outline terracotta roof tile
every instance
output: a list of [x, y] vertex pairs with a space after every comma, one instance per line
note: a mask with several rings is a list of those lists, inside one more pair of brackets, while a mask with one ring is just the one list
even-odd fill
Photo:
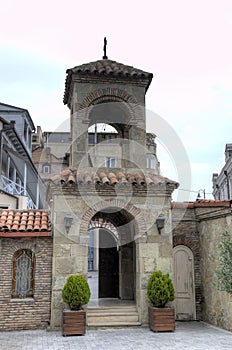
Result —
[[194, 202], [172, 202], [172, 209], [183, 209], [189, 208], [208, 207], [231, 207], [231, 202], [228, 200], [209, 200], [206, 199], [202, 200], [198, 200]]
[[194, 202], [194, 207], [226, 207], [231, 207], [231, 201], [227, 200], [209, 200], [205, 199], [203, 200], [198, 200]]
[[151, 78], [152, 74], [144, 71], [140, 69], [134, 68], [133, 66], [129, 66], [112, 60], [107, 59], [103, 59], [77, 66], [71, 69], [68, 69], [67, 72], [71, 71], [74, 73], [100, 74], [109, 75], [114, 75], [118, 76], [119, 75], [129, 77], [147, 78]]
[[58, 180], [58, 177], [53, 178], [53, 182], [58, 184], [59, 182], [63, 185], [82, 185], [91, 186], [92, 184], [103, 185], [115, 186], [116, 184], [138, 186], [144, 186], [165, 185], [172, 185], [178, 188], [178, 183], [162, 176], [149, 172], [146, 174], [137, 171], [128, 173], [126, 173], [121, 169], [114, 169], [114, 173], [111, 169], [105, 169], [101, 171], [95, 171], [87, 173], [81, 174], [79, 170], [73, 169], [69, 171], [71, 172], [62, 171]]
[[36, 232], [51, 231], [51, 223], [47, 212], [43, 210], [30, 210], [26, 211], [12, 210], [0, 210], [0, 232]]
[[82, 76], [86, 75], [91, 76], [103, 76], [114, 77], [118, 79], [120, 77], [132, 80], [138, 79], [137, 80], [146, 82], [146, 90], [149, 86], [153, 77], [153, 74], [133, 67], [134, 66], [129, 66], [115, 61], [107, 59], [103, 59], [77, 66], [67, 70], [66, 72], [67, 74], [65, 86], [64, 104], [67, 104], [68, 100], [68, 93], [72, 78], [72, 74], [77, 74]]

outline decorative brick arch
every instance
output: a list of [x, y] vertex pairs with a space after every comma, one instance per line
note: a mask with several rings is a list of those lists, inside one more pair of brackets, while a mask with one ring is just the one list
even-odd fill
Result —
[[86, 97], [82, 101], [79, 106], [79, 110], [83, 116], [84, 119], [87, 120], [92, 106], [102, 103], [117, 102], [121, 102], [126, 109], [129, 116], [130, 121], [136, 121], [140, 120], [143, 116], [141, 108], [135, 98], [130, 95], [125, 91], [117, 88], [107, 87], [109, 88], [99, 89], [92, 92]]
[[101, 201], [97, 203], [91, 208], [86, 212], [82, 218], [80, 228], [80, 235], [86, 235], [86, 234], [88, 230], [90, 221], [95, 214], [102, 210], [111, 207], [123, 209], [127, 212], [135, 219], [137, 225], [138, 231], [137, 233], [140, 237], [140, 235], [144, 235], [146, 232], [146, 224], [144, 220], [144, 218], [140, 210], [132, 205], [128, 204], [125, 204], [124, 200], [118, 199], [113, 199], [105, 201]]
[[179, 245], [182, 245], [187, 247], [191, 250], [193, 254], [195, 259], [199, 256], [199, 242], [197, 241], [191, 240], [191, 238], [190, 237], [186, 237], [183, 233], [182, 235], [174, 236], [173, 239], [173, 247], [175, 247]]

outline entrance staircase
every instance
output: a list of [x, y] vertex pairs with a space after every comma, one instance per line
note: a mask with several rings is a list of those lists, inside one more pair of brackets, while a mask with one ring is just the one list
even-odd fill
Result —
[[139, 321], [138, 313], [135, 305], [120, 305], [116, 306], [115, 305], [111, 306], [91, 307], [87, 309], [87, 327], [119, 327], [140, 326], [141, 324]]

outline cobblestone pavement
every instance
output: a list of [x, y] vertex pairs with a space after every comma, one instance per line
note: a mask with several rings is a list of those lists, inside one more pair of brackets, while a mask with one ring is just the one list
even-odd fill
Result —
[[88, 349], [111, 350], [115, 349], [120, 350], [137, 350], [142, 349], [151, 350], [171, 350], [175, 349], [182, 350], [232, 350], [232, 333], [225, 331], [219, 329], [200, 322], [194, 322], [182, 323], [178, 322], [175, 332], [167, 333], [153, 333], [148, 328], [91, 330], [88, 329], [85, 336], [75, 336], [63, 337], [60, 332], [49, 332], [42, 330], [8, 331], [0, 332], [0, 349], [9, 350], [76, 350]]

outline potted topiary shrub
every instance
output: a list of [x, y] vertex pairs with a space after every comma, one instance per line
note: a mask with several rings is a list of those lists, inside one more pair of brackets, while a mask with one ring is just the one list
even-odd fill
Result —
[[148, 311], [149, 319], [149, 325], [151, 330], [155, 332], [164, 331], [175, 331], [175, 317], [174, 308], [170, 307], [166, 307], [166, 303], [173, 301], [175, 298], [175, 293], [173, 284], [170, 278], [168, 273], [164, 274], [159, 270], [153, 272], [150, 277], [148, 281], [147, 288], [147, 296], [152, 305], [149, 305]]
[[67, 281], [64, 286], [62, 292], [62, 297], [63, 301], [69, 305], [69, 309], [63, 309], [63, 319], [62, 330], [63, 336], [70, 335], [81, 335], [85, 334], [86, 328], [86, 311], [81, 306], [88, 304], [91, 295], [90, 290], [88, 283], [85, 278], [81, 275], [72, 275], [68, 277]]

